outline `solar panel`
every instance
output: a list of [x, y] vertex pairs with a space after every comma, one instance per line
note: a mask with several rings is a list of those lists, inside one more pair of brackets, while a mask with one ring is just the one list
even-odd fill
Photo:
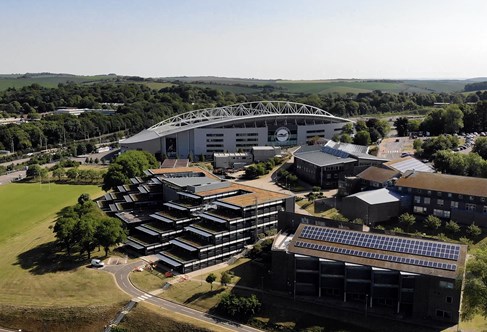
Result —
[[418, 266], [423, 267], [427, 267], [434, 268], [451, 271], [456, 271], [456, 264], [451, 264], [436, 262], [429, 261], [421, 259], [414, 259], [385, 254], [373, 253], [353, 249], [349, 249], [334, 247], [323, 245], [315, 246], [317, 247], [310, 246], [310, 243], [305, 242], [301, 241], [297, 241], [295, 245], [296, 247], [309, 248], [321, 251], [329, 252], [373, 259], [405, 264]]
[[373, 249], [403, 253], [452, 260], [458, 260], [460, 252], [460, 246], [455, 244], [436, 243], [419, 240], [384, 236], [344, 230], [323, 228], [315, 226], [306, 225], [299, 236], [303, 238], [343, 244]]

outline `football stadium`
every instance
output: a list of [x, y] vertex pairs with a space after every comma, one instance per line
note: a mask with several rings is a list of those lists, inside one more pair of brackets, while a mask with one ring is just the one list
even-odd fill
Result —
[[229, 152], [248, 151], [254, 146], [278, 146], [285, 147], [305, 144], [310, 138], [317, 137], [331, 139], [335, 133], [340, 133], [342, 128], [349, 120], [335, 116], [328, 112], [313, 106], [293, 102], [275, 101], [259, 101], [191, 111], [169, 118], [121, 142], [122, 151], [129, 150], [143, 150], [169, 157], [198, 157], [202, 155], [211, 156], [215, 153]]

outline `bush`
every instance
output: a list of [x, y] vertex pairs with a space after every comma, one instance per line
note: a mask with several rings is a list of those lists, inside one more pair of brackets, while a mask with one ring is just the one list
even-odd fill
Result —
[[445, 224], [445, 228], [448, 233], [453, 234], [458, 233], [461, 229], [461, 228], [455, 221], [451, 220]]
[[468, 226], [466, 231], [470, 238], [476, 238], [481, 235], [482, 231], [479, 226], [475, 225], [475, 223], [473, 223], [469, 226]]
[[217, 311], [226, 316], [243, 321], [247, 320], [249, 318], [260, 310], [261, 304], [257, 297], [253, 294], [249, 297], [239, 296], [232, 294], [225, 293], [223, 294], [220, 302], [217, 307]]
[[319, 186], [313, 186], [312, 188], [312, 192], [319, 192], [321, 189], [321, 187]]
[[431, 215], [430, 215], [423, 221], [424, 227], [435, 230], [439, 228], [440, 227], [442, 223], [440, 219], [438, 217]]

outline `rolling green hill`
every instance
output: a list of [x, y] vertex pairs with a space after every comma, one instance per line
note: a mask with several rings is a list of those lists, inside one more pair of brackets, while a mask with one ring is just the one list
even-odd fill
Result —
[[466, 84], [478, 81], [484, 78], [474, 78], [466, 80], [365, 80], [351, 79], [317, 80], [265, 80], [249, 78], [233, 78], [208, 76], [148, 78], [120, 76], [114, 74], [90, 76], [80, 76], [65, 74], [39, 73], [41, 74], [21, 74], [0, 75], [0, 91], [11, 87], [18, 88], [36, 83], [45, 87], [55, 87], [60, 83], [73, 82], [83, 84], [91, 84], [95, 82], [113, 82], [120, 83], [129, 82], [143, 84], [155, 89], [160, 89], [182, 82], [196, 87], [217, 89], [234, 93], [251, 94], [263, 92], [285, 93], [292, 94], [363, 93], [378, 90], [392, 93], [407, 92], [425, 93], [434, 92], [438, 93], [445, 92], [462, 92]]

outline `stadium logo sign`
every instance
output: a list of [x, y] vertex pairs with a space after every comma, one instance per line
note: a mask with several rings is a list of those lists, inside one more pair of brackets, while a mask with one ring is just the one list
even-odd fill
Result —
[[279, 127], [275, 132], [275, 136], [278, 142], [285, 142], [289, 140], [291, 134], [289, 129], [285, 127]]

